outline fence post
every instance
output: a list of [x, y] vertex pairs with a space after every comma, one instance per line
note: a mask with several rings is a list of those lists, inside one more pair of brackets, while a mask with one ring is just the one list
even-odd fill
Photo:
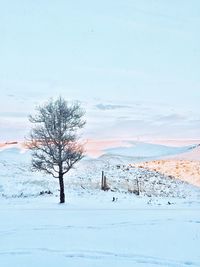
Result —
[[101, 190], [104, 190], [104, 171], [102, 171], [102, 175], [101, 184]]

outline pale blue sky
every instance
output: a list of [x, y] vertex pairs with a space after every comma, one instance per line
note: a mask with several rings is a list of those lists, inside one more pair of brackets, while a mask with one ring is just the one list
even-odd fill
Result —
[[[200, 92], [200, 1], [196, 0], [130, 0], [85, 1], [49, 0], [12, 0], [4, 1], [0, 0], [0, 95], [1, 99], [0, 114], [0, 140], [11, 139], [22, 139], [26, 132], [27, 114], [33, 111], [34, 105], [50, 97], [55, 97], [61, 94], [68, 99], [80, 99], [87, 111], [88, 125], [85, 133], [85, 137], [120, 138], [142, 137], [185, 138], [198, 138], [200, 134], [200, 112], [199, 108]], [[98, 105], [116, 105], [116, 107], [106, 106], [102, 109]], [[120, 109], [120, 105], [127, 106]]]

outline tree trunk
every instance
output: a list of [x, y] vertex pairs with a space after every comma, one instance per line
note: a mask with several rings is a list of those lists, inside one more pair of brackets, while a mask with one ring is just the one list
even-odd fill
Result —
[[59, 178], [60, 192], [60, 202], [61, 204], [65, 203], [65, 198], [64, 187], [64, 183], [63, 174], [61, 173], [59, 174]]

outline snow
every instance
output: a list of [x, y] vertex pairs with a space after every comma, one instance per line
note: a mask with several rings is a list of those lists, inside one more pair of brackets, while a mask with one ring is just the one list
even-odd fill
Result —
[[56, 199], [52, 197], [42, 198], [35, 198], [26, 200], [18, 199], [1, 200], [0, 207], [1, 218], [0, 223], [0, 233], [1, 237], [0, 248], [1, 267], [24, 267], [47, 266], [51, 267], [58, 266], [82, 267], [121, 266], [135, 266], [139, 267], [168, 266], [172, 267], [189, 266], [200, 266], [199, 246], [200, 242], [200, 202], [180, 201], [169, 206], [165, 199], [154, 200], [149, 205], [147, 199], [134, 197], [125, 198], [119, 195], [118, 202], [112, 202], [112, 192], [103, 192], [96, 195], [80, 196], [72, 194], [68, 195], [67, 203], [63, 205], [56, 204]]
[[[66, 204], [62, 205], [58, 204], [58, 181], [51, 177], [31, 172], [30, 159], [30, 152], [13, 148], [0, 151], [0, 266], [5, 267], [65, 266], [76, 267], [128, 266], [144, 267], [167, 266], [171, 267], [192, 266], [200, 266], [200, 188], [153, 170], [149, 170], [131, 165], [134, 157], [114, 155], [104, 155], [96, 159], [86, 158], [66, 176]], [[108, 183], [112, 191], [104, 192], [100, 190], [101, 170], [104, 170]], [[138, 196], [130, 192], [136, 189], [137, 179], [140, 187], [140, 195]], [[49, 190], [54, 194], [40, 194]], [[182, 148], [175, 151], [183, 151]], [[166, 154], [162, 151], [160, 155]]]
[[180, 147], [174, 147], [162, 145], [148, 143], [136, 142], [129, 142], [129, 147], [125, 146], [111, 148], [104, 150], [106, 154], [117, 155], [128, 157], [148, 158], [166, 156], [172, 155], [176, 155], [181, 153], [185, 153], [196, 148], [199, 145], [191, 145]]
[[[173, 178], [173, 177], [162, 174], [152, 170], [147, 170], [143, 168], [135, 167], [130, 165], [124, 164], [121, 157], [104, 155], [97, 159], [86, 158], [77, 165], [75, 169], [71, 170], [67, 175], [65, 181], [66, 187], [73, 191], [79, 191], [82, 195], [85, 191], [96, 192], [100, 189], [101, 173], [103, 170], [107, 178], [107, 183], [112, 191], [124, 193], [137, 190], [137, 181], [139, 182], [140, 190], [140, 194], [144, 196], [176, 197], [199, 196], [200, 194], [200, 189], [185, 182]], [[0, 151], [0, 194], [4, 197], [30, 197], [39, 196], [44, 191], [49, 191], [58, 196], [58, 183], [57, 179], [38, 173], [31, 172], [31, 158], [29, 150], [23, 153], [19, 150], [15, 149]]]
[[139, 166], [147, 170], [153, 170], [163, 174], [175, 177], [178, 179], [185, 181], [197, 186], [200, 186], [200, 162], [196, 160], [195, 161], [187, 160], [182, 160], [176, 159], [178, 160], [170, 159], [164, 159], [166, 160], [147, 161], [149, 162], [140, 163], [136, 163], [132, 166], [138, 167], [136, 166]]

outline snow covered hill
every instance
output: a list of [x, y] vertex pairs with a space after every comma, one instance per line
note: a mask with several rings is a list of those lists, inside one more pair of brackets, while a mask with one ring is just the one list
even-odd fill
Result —
[[129, 142], [129, 146], [124, 146], [112, 148], [104, 150], [105, 154], [111, 155], [115, 155], [125, 157], [130, 157], [142, 159], [147, 158], [155, 158], [176, 155], [189, 152], [190, 151], [195, 149], [199, 145], [192, 145], [180, 147], [174, 147], [162, 145], [148, 143], [134, 142]]
[[[120, 155], [120, 156], [112, 154], [113, 155], [106, 154], [96, 159], [87, 157], [78, 164], [75, 169], [70, 171], [65, 180], [67, 190], [74, 191], [81, 194], [87, 192], [92, 193], [100, 191], [101, 172], [104, 171], [107, 178], [108, 184], [113, 193], [120, 192], [125, 194], [137, 191], [139, 182], [140, 196], [180, 197], [197, 196], [200, 192], [198, 188], [187, 183], [176, 179], [169, 175], [165, 175], [153, 170], [148, 170], [141, 168], [132, 166], [129, 164], [138, 160], [138, 156], [142, 159], [146, 159], [146, 156], [155, 155], [163, 155], [171, 153], [180, 152], [193, 149], [192, 147], [176, 148], [169, 148], [156, 145], [156, 146], [145, 144], [137, 144], [135, 148], [129, 148], [129, 152], [134, 151], [134, 157]], [[58, 195], [58, 181], [50, 176], [47, 176], [40, 173], [33, 173], [31, 170], [31, 158], [30, 151], [22, 151], [17, 148], [12, 148], [0, 151], [0, 195], [7, 197], [21, 197], [38, 196], [46, 192], [52, 192], [54, 195]]]

